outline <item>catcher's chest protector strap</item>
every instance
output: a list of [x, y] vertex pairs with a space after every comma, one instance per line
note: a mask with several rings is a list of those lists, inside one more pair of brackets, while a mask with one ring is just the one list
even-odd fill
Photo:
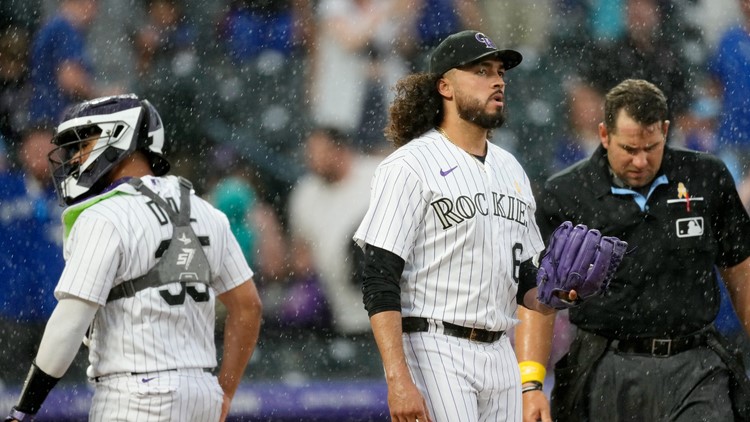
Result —
[[107, 298], [107, 302], [127, 297], [132, 297], [138, 292], [147, 288], [156, 287], [175, 282], [196, 282], [208, 284], [211, 279], [209, 262], [190, 224], [190, 191], [193, 185], [187, 180], [180, 176], [180, 209], [176, 213], [168, 203], [143, 184], [142, 179], [133, 179], [128, 182], [139, 191], [147, 196], [165, 212], [167, 213], [173, 225], [173, 233], [169, 246], [155, 266], [147, 274], [132, 280], [126, 281], [114, 287]]

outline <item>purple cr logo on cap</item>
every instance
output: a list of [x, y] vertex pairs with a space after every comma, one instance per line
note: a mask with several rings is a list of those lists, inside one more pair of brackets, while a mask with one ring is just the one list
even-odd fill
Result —
[[497, 48], [491, 39], [490, 40], [487, 36], [480, 32], [477, 32], [475, 36], [476, 40], [484, 44], [485, 44], [488, 49], [497, 49]]

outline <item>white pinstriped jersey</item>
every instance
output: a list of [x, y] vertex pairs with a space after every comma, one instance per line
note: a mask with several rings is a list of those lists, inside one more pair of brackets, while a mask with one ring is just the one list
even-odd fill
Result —
[[445, 321], [460, 325], [497, 331], [510, 329], [518, 322], [515, 318], [519, 265], [541, 251], [544, 246], [533, 215], [536, 207], [528, 178], [521, 166], [510, 153], [489, 142], [485, 164], [453, 144], [435, 130], [430, 130], [394, 152], [380, 164], [373, 179], [369, 209], [354, 237], [361, 247], [365, 243], [391, 251], [406, 261], [401, 280], [401, 304], [403, 316], [413, 316]]
[[[214, 341], [215, 296], [236, 287], [252, 277], [252, 272], [246, 262], [224, 214], [193, 194], [191, 198], [191, 225], [199, 239], [208, 239], [209, 245], [203, 247], [211, 268], [211, 289], [200, 283], [188, 283], [185, 289], [179, 282], [139, 291], [134, 297], [105, 302], [113, 285], [145, 275], [158, 261], [157, 250], [163, 251], [165, 242], [171, 239], [173, 227], [166, 214], [146, 196], [139, 193], [129, 184], [125, 183], [114, 188], [116, 193], [98, 202], [93, 198], [83, 204], [85, 208], [76, 219], [64, 243], [65, 267], [54, 293], [58, 299], [69, 295], [102, 305], [94, 318], [89, 339], [90, 377], [127, 372], [146, 372], [184, 368], [211, 368], [217, 365]], [[180, 195], [179, 182], [175, 176], [155, 177], [142, 177], [145, 185], [178, 209]], [[63, 219], [83, 208], [74, 205], [65, 211]], [[173, 305], [168, 304], [162, 295], [169, 295]]]

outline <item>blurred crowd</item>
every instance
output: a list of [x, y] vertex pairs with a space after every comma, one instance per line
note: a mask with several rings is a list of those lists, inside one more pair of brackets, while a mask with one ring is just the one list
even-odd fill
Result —
[[[68, 104], [101, 95], [133, 92], [155, 104], [164, 120], [174, 171], [192, 180], [197, 190], [225, 212], [254, 272], [266, 313], [259, 346], [247, 373], [250, 378], [294, 380], [381, 376], [382, 371], [362, 303], [358, 274], [362, 260], [350, 239], [367, 207], [370, 179], [378, 162], [392, 149], [382, 134], [394, 83], [407, 73], [424, 71], [430, 50], [449, 34], [465, 28], [482, 30], [500, 46], [523, 52], [524, 62], [506, 77], [509, 121], [490, 140], [515, 153], [536, 185], [556, 171], [590, 154], [599, 143], [596, 126], [602, 117], [603, 93], [620, 81], [632, 76], [655, 82], [671, 100], [671, 143], [721, 156], [731, 170], [745, 205], [750, 203], [750, 0], [48, 0], [0, 0], [0, 262], [5, 284], [0, 291], [0, 336], [17, 345], [16, 362], [0, 362], [0, 374], [27, 364], [55, 301], [51, 294], [63, 264], [58, 206], [45, 161], [56, 121]], [[728, 303], [716, 321], [728, 335], [743, 335]], [[554, 360], [559, 357], [571, 335], [561, 312]]]

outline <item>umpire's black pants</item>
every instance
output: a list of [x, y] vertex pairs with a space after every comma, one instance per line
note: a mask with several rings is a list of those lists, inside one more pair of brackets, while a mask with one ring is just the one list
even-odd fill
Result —
[[589, 390], [589, 421], [620, 421], [689, 422], [701, 421], [712, 422], [730, 422], [734, 420], [729, 394], [729, 372], [725, 364], [711, 349], [702, 346], [666, 358], [622, 353], [608, 349], [592, 373]]

